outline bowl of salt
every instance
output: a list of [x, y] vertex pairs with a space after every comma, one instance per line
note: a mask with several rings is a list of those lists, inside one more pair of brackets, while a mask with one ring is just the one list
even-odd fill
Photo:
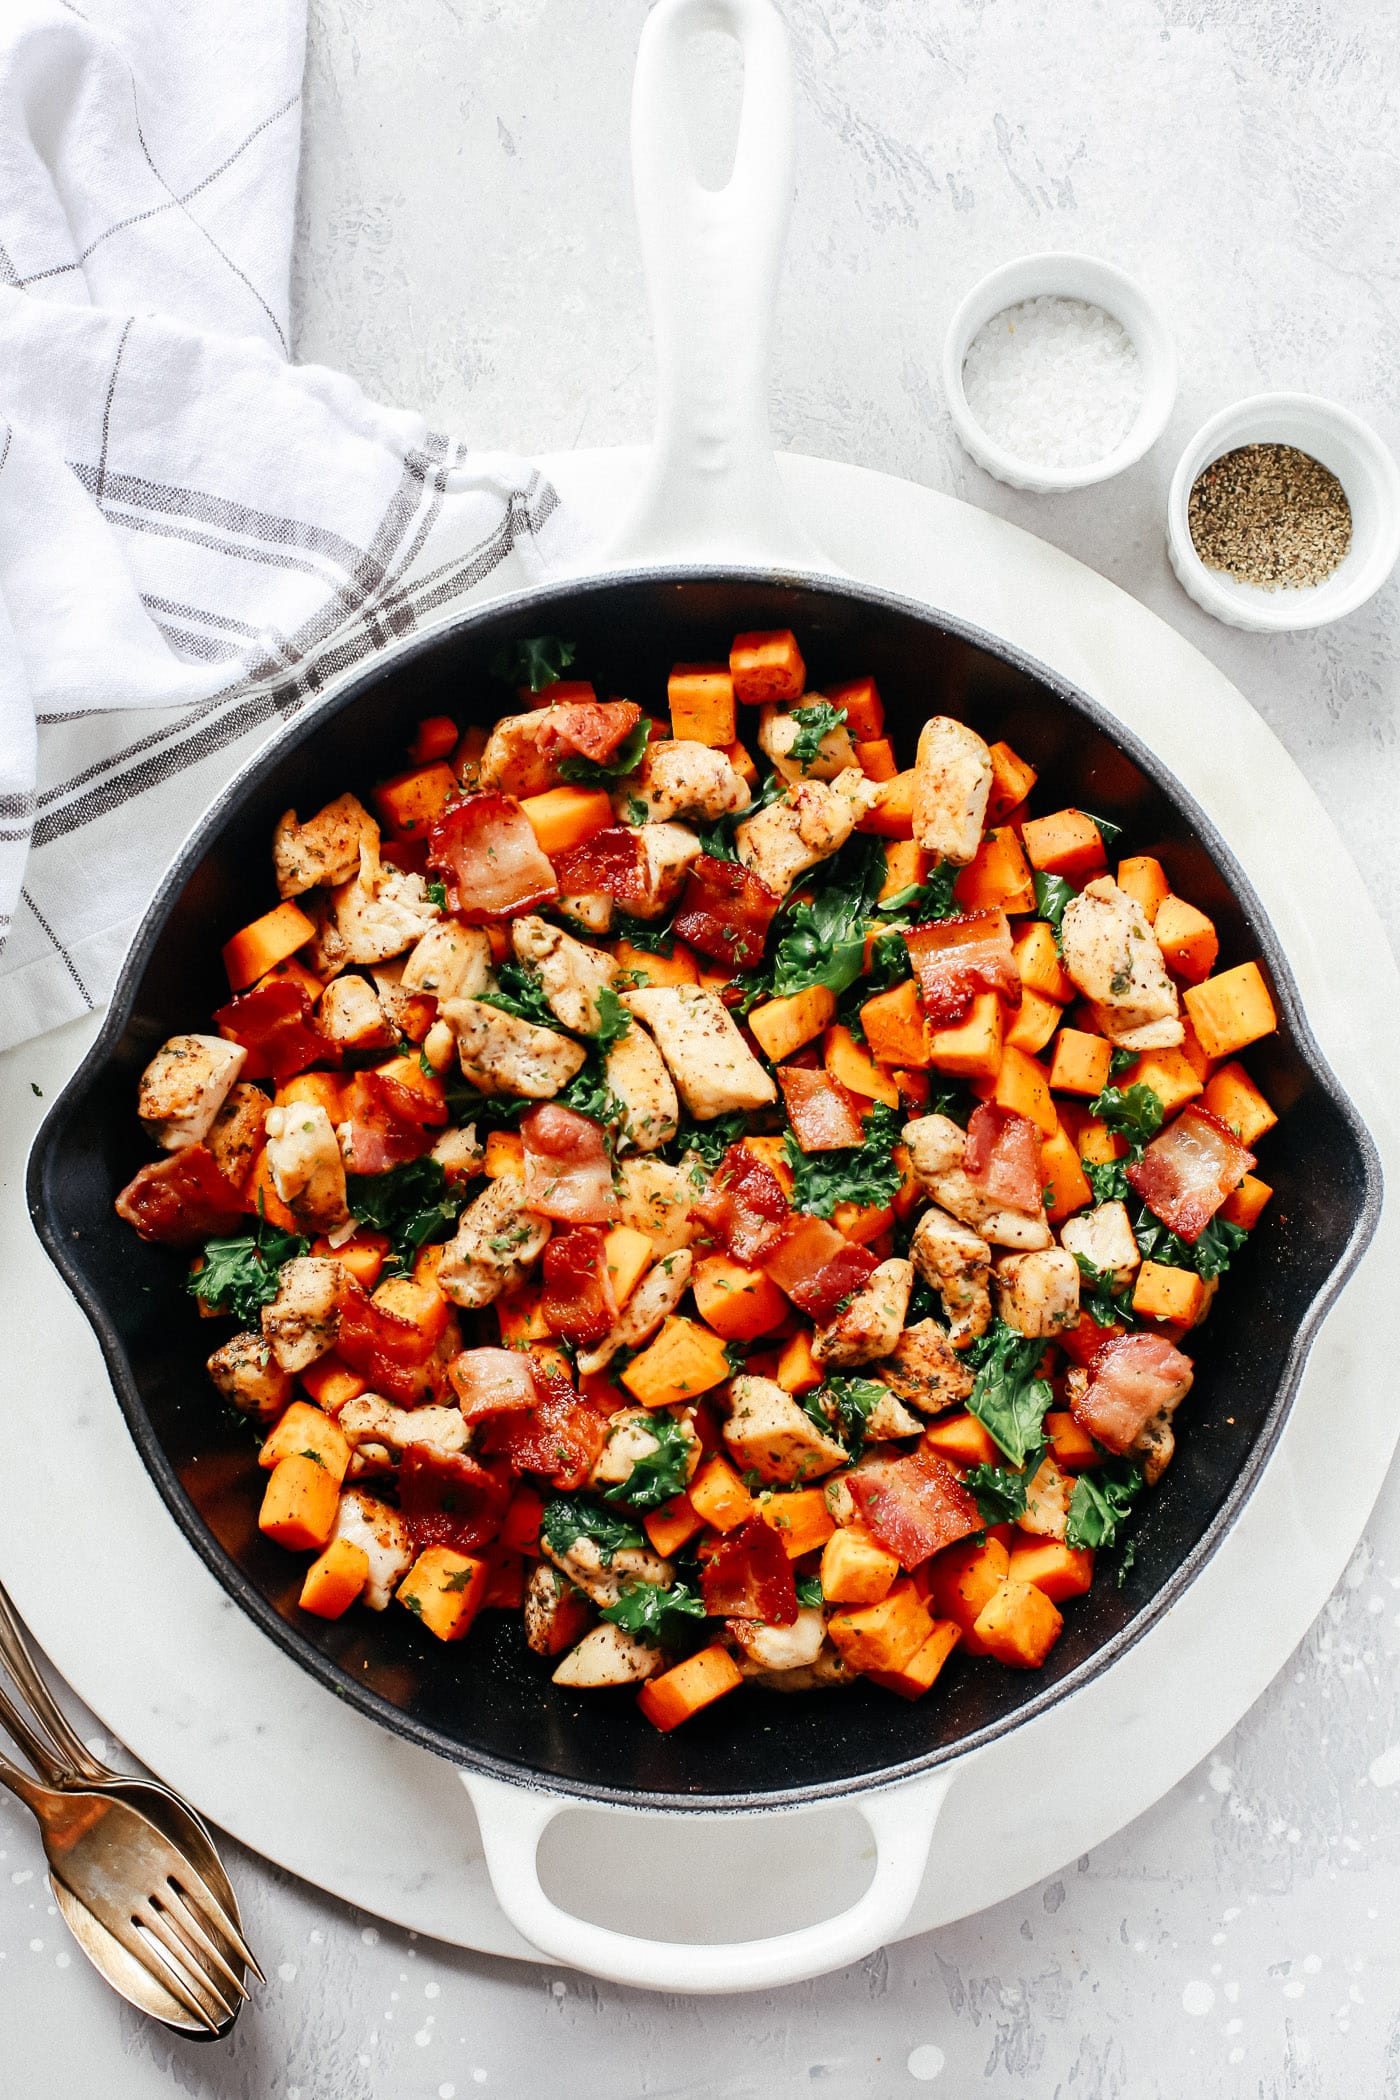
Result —
[[976, 284], [956, 310], [944, 341], [943, 380], [953, 422], [963, 446], [986, 471], [1011, 486], [1040, 493], [1073, 491], [1106, 480], [1139, 460], [1161, 434], [1175, 399], [1177, 370], [1174, 344], [1157, 310], [1133, 279], [1100, 259], [1068, 252], [1023, 257], [1002, 266]]

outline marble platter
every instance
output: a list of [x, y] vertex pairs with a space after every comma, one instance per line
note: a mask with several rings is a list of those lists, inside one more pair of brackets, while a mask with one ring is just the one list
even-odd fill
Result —
[[[298, 1670], [237, 1608], [174, 1527], [128, 1436], [87, 1323], [38, 1247], [23, 1206], [23, 1166], [34, 1129], [97, 1031], [93, 1017], [0, 1058], [0, 1256], [8, 1371], [8, 1487], [0, 1573], [51, 1659], [130, 1750], [256, 1852], [368, 1911], [451, 1943], [525, 1959], [535, 1955], [494, 1902], [471, 1809], [453, 1767], [376, 1726]], [[1388, 1207], [1366, 1256], [1321, 1328], [1283, 1434], [1238, 1522], [1178, 1604], [1100, 1679], [952, 1768], [953, 1792], [903, 1937], [955, 1920], [1045, 1877], [1149, 1807], [1207, 1753], [1265, 1688], [1324, 1603], [1364, 1525], [1400, 1432], [1387, 1392], [1400, 1326], [1395, 1274], [1400, 1222]], [[922, 601], [993, 631], [1082, 688], [1158, 752], [1228, 838], [1261, 897], [1293, 967], [1316, 1037], [1375, 1137], [1387, 1175], [1400, 1173], [1400, 976], [1361, 880], [1305, 779], [1240, 693], [1161, 619], [1059, 550], [967, 505], [890, 477], [807, 458], [785, 457], [781, 476], [798, 522], [851, 577]], [[847, 1808], [748, 1821], [746, 1843], [767, 1848], [760, 1875], [772, 1911], [749, 1929], [775, 1931], [821, 1916], [861, 1885], [869, 1834]], [[723, 1935], [691, 1870], [694, 1818], [637, 1817], [658, 1914], [647, 1923], [659, 1937], [706, 1939]], [[548, 1839], [547, 1878], [558, 1902], [590, 1916], [601, 1843], [616, 1850], [617, 1819], [577, 1810]], [[615, 519], [638, 482], [641, 452], [563, 454], [542, 464], [582, 519]], [[1074, 1783], [1043, 1789], [1045, 1772], [1074, 1773]]]

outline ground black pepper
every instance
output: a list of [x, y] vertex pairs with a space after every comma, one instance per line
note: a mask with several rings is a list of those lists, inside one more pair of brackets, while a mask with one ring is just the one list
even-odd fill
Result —
[[1187, 518], [1193, 545], [1206, 566], [1264, 589], [1308, 587], [1320, 583], [1340, 565], [1351, 544], [1352, 520], [1346, 493], [1337, 477], [1301, 449], [1281, 444], [1256, 444], [1232, 450], [1203, 470], [1191, 490]]

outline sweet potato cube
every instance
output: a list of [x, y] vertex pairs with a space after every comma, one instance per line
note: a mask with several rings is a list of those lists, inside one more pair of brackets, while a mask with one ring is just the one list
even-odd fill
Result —
[[1026, 821], [1021, 831], [1026, 855], [1034, 867], [1043, 873], [1058, 875], [1071, 882], [1086, 882], [1105, 868], [1106, 857], [1102, 838], [1094, 819], [1082, 811], [1071, 808]]
[[1132, 1085], [1142, 1083], [1157, 1095], [1162, 1104], [1164, 1119], [1170, 1119], [1182, 1107], [1202, 1092], [1202, 1082], [1193, 1064], [1180, 1047], [1144, 1053], [1117, 1083], [1125, 1090]]
[[999, 1465], [1003, 1463], [996, 1445], [981, 1422], [968, 1411], [959, 1411], [930, 1424], [924, 1432], [924, 1443], [941, 1457], [959, 1466], [970, 1467], [982, 1464]]
[[500, 1299], [496, 1303], [501, 1343], [508, 1347], [520, 1347], [528, 1343], [549, 1341], [551, 1331], [544, 1318], [541, 1286], [535, 1283]]
[[888, 738], [880, 738], [856, 742], [855, 747], [857, 762], [867, 779], [882, 783], [895, 778], [899, 769], [892, 744]]
[[1092, 1202], [1092, 1190], [1073, 1142], [1062, 1127], [1042, 1144], [1041, 1165], [1044, 1186], [1049, 1192], [1046, 1199], [1047, 1215], [1050, 1223], [1056, 1223]]
[[282, 1106], [304, 1103], [323, 1107], [332, 1123], [341, 1121], [343, 1113], [343, 1097], [345, 1082], [340, 1075], [327, 1072], [309, 1071], [294, 1076], [277, 1087], [273, 1105]]
[[1036, 771], [1004, 741], [997, 741], [988, 746], [994, 772], [987, 808], [987, 821], [992, 824], [997, 823], [1023, 802], [1032, 790], [1038, 777]]
[[668, 679], [668, 704], [674, 736], [724, 751], [737, 740], [735, 685], [728, 666], [720, 664], [676, 664]]
[[1222, 1218], [1247, 1230], [1251, 1230], [1274, 1193], [1271, 1186], [1252, 1174], [1247, 1174], [1239, 1186], [1226, 1200], [1219, 1213]]
[[1202, 1104], [1237, 1134], [1244, 1145], [1249, 1148], [1278, 1123], [1278, 1116], [1238, 1061], [1229, 1061], [1216, 1071], [1205, 1085]]
[[703, 1320], [725, 1339], [752, 1340], [781, 1326], [788, 1313], [788, 1300], [762, 1269], [748, 1267], [719, 1252], [700, 1258], [691, 1280], [697, 1308]]
[[650, 1237], [635, 1227], [620, 1225], [609, 1230], [604, 1241], [604, 1257], [613, 1288], [614, 1297], [619, 1309], [623, 1307], [652, 1262], [653, 1256]]
[[1044, 1418], [1045, 1433], [1050, 1443], [1051, 1454], [1060, 1468], [1067, 1471], [1081, 1470], [1099, 1462], [1100, 1454], [1090, 1434], [1081, 1427], [1069, 1411], [1050, 1410]]
[[1045, 1049], [1061, 1022], [1062, 1008], [1039, 992], [1023, 987], [1021, 1003], [1014, 1015], [1005, 1037], [1007, 1047], [1019, 1050], [1033, 1057]]
[[1013, 1667], [1040, 1668], [1063, 1627], [1062, 1615], [1044, 1591], [1025, 1581], [1005, 1580], [979, 1613], [973, 1631], [994, 1658]]
[[858, 821], [858, 830], [894, 839], [912, 839], [915, 773], [912, 768], [900, 772], [891, 780], [883, 783], [879, 802]]
[[384, 1311], [416, 1328], [430, 1345], [436, 1346], [446, 1332], [449, 1310], [447, 1300], [433, 1283], [419, 1282], [410, 1277], [392, 1277], [381, 1282], [373, 1293], [372, 1303]]
[[300, 1454], [321, 1466], [331, 1478], [338, 1489], [348, 1469], [351, 1453], [349, 1442], [336, 1422], [318, 1407], [303, 1401], [294, 1401], [285, 1411], [265, 1440], [259, 1453], [259, 1466], [270, 1471], [291, 1455]]
[[721, 1532], [734, 1530], [756, 1514], [754, 1499], [733, 1468], [722, 1454], [716, 1453], [701, 1464], [691, 1481], [688, 1492], [691, 1504], [704, 1523]]
[[624, 938], [612, 943], [611, 950], [620, 972], [629, 973], [638, 987], [649, 986], [692, 985], [698, 982], [699, 972], [695, 954], [684, 944], [676, 940], [670, 956], [659, 955], [638, 948]]
[[684, 1492], [646, 1514], [642, 1520], [645, 1533], [654, 1551], [664, 1557], [675, 1553], [704, 1527], [704, 1520], [694, 1506], [688, 1494]]
[[379, 1234], [362, 1240], [352, 1241], [334, 1250], [328, 1240], [320, 1239], [313, 1242], [311, 1252], [316, 1257], [336, 1259], [366, 1291], [372, 1291], [380, 1279], [389, 1244]]
[[1142, 1316], [1192, 1326], [1198, 1318], [1204, 1303], [1205, 1287], [1197, 1272], [1145, 1260], [1138, 1271], [1132, 1300], [1133, 1310]]
[[516, 1131], [494, 1130], [487, 1134], [482, 1172], [493, 1179], [508, 1175], [524, 1178], [524, 1151], [522, 1138]]
[[1203, 1049], [1212, 1057], [1227, 1058], [1277, 1029], [1277, 1015], [1270, 990], [1258, 962], [1250, 961], [1186, 989], [1182, 997]]
[[895, 1221], [895, 1213], [892, 1208], [872, 1205], [863, 1205], [850, 1200], [842, 1200], [834, 1206], [831, 1222], [846, 1239], [857, 1245], [870, 1245], [888, 1231]]
[[614, 820], [610, 798], [605, 790], [562, 785], [522, 799], [521, 806], [530, 823], [542, 852], [548, 855], [560, 854], [612, 825]]
[[318, 1409], [331, 1416], [337, 1415], [342, 1407], [368, 1390], [368, 1381], [332, 1352], [322, 1357], [299, 1373], [300, 1381]]
[[383, 782], [373, 790], [373, 799], [377, 813], [386, 832], [400, 835], [426, 831], [443, 811], [449, 799], [458, 792], [457, 778], [448, 764], [439, 762], [421, 765]]
[[862, 1523], [853, 1523], [833, 1529], [822, 1549], [820, 1576], [824, 1599], [831, 1605], [864, 1605], [882, 1602], [899, 1574], [899, 1558], [878, 1543]]
[[[932, 1047], [915, 980], [911, 977], [866, 1001], [860, 1009], [861, 1024], [872, 1057], [885, 1064], [916, 1068], [932, 1064]], [[994, 994], [981, 995], [997, 1012], [997, 1047], [1000, 1051], [1000, 1006]]]
[[877, 1065], [864, 1047], [856, 1043], [849, 1029], [840, 1024], [827, 1028], [823, 1038], [823, 1065], [829, 1075], [864, 1099], [882, 1102], [894, 1110], [900, 1107], [900, 1095], [894, 1079]]
[[223, 947], [222, 956], [230, 987], [235, 993], [244, 990], [292, 955], [312, 937], [315, 931], [313, 923], [293, 900], [288, 899], [238, 931]]
[[911, 839], [892, 839], [886, 847], [886, 876], [877, 897], [877, 905], [882, 905], [908, 888], [920, 886], [928, 880], [931, 864], [931, 856]]
[[493, 1571], [486, 1557], [469, 1555], [445, 1546], [430, 1546], [420, 1553], [394, 1594], [439, 1640], [454, 1641], [463, 1638], [484, 1601]]
[[828, 689], [826, 696], [832, 705], [846, 710], [848, 733], [856, 744], [882, 738], [885, 725], [884, 709], [873, 677], [866, 676]]
[[[927, 1062], [948, 1074], [973, 1079], [986, 1078], [995, 1081], [1003, 1064], [1003, 1007], [995, 992], [976, 993], [967, 1019], [953, 1027], [928, 1031], [928, 1056], [921, 1061], [902, 1056], [894, 1061], [901, 1063]], [[879, 1001], [870, 1001], [862, 1010], [862, 1021], [872, 1048], [876, 1048], [865, 1018]], [[913, 981], [908, 979], [895, 990], [903, 991]], [[879, 996], [891, 998], [892, 992]]]
[[1024, 987], [1042, 994], [1062, 1006], [1070, 1004], [1077, 995], [1075, 986], [1063, 969], [1051, 926], [1043, 920], [1034, 920], [1013, 941], [1013, 953]]
[[799, 700], [805, 691], [806, 669], [795, 637], [790, 630], [744, 632], [736, 636], [731, 645], [728, 665], [735, 697], [744, 704], [789, 703]]
[[1174, 895], [1168, 895], [1160, 904], [1154, 924], [1154, 930], [1169, 971], [1189, 984], [1196, 984], [1208, 977], [1218, 956], [1219, 942], [1214, 923], [1193, 905]]
[[1077, 1141], [1080, 1159], [1088, 1164], [1108, 1164], [1126, 1154], [1127, 1148], [1126, 1140], [1112, 1131], [1099, 1119], [1086, 1116], [1080, 1127]]
[[325, 1619], [338, 1618], [358, 1599], [368, 1578], [368, 1556], [363, 1548], [344, 1538], [334, 1539], [308, 1569], [298, 1600], [301, 1609]]
[[1009, 1566], [1008, 1548], [1000, 1539], [990, 1535], [982, 1542], [962, 1542], [940, 1552], [920, 1570], [919, 1583], [935, 1617], [954, 1621], [962, 1631], [967, 1652], [980, 1655], [988, 1652], [972, 1630], [978, 1615], [1006, 1578]]
[[1117, 886], [1137, 902], [1150, 925], [1154, 924], [1161, 905], [1170, 892], [1170, 885], [1159, 861], [1151, 856], [1135, 856], [1119, 861], [1116, 879]]
[[277, 963], [257, 981], [259, 988], [268, 983], [291, 983], [299, 986], [306, 991], [309, 999], [314, 1004], [325, 987], [323, 979], [312, 972], [298, 956], [294, 955]]
[[638, 1706], [649, 1721], [660, 1731], [666, 1733], [743, 1683], [742, 1674], [729, 1651], [718, 1642], [700, 1651], [643, 1685], [638, 1695]]
[[1062, 1029], [1056, 1041], [1050, 1069], [1049, 1083], [1052, 1089], [1092, 1098], [1101, 1093], [1108, 1083], [1111, 1069], [1112, 1045], [1102, 1037], [1067, 1027]]
[[899, 1671], [925, 1642], [931, 1630], [931, 1615], [911, 1580], [900, 1580], [879, 1603], [842, 1609], [831, 1616], [828, 1628], [830, 1638], [849, 1666], [856, 1670]]
[[596, 689], [591, 682], [583, 680], [556, 680], [534, 691], [527, 686], [517, 688], [522, 704], [528, 707], [545, 707], [558, 704], [581, 703], [594, 703], [597, 698]]
[[294, 1551], [318, 1551], [325, 1547], [335, 1526], [340, 1488], [336, 1475], [317, 1458], [298, 1451], [282, 1458], [270, 1473], [258, 1520], [260, 1530], [278, 1543]]
[[1008, 1043], [1005, 1048], [993, 1083], [973, 1088], [981, 1096], [1036, 1123], [1047, 1137], [1053, 1136], [1059, 1128], [1058, 1114], [1051, 1096], [1049, 1073], [1034, 1057]]
[[758, 1497], [757, 1514], [779, 1534], [788, 1558], [794, 1560], [823, 1547], [836, 1528], [823, 1488], [815, 1487], [783, 1493], [768, 1493]]
[[753, 1008], [748, 1017], [749, 1028], [771, 1062], [779, 1063], [820, 1034], [832, 1023], [836, 1010], [836, 995], [824, 985], [814, 985], [795, 994], [774, 999]]
[[1009, 827], [993, 828], [984, 837], [973, 859], [957, 876], [954, 887], [956, 899], [968, 911], [1000, 907], [1008, 913], [1026, 913], [1036, 909], [1032, 874], [1015, 831]]
[[460, 734], [458, 724], [448, 716], [439, 715], [420, 718], [410, 748], [410, 757], [415, 765], [422, 766], [451, 756], [457, 746]]
[[935, 1621], [927, 1639], [903, 1667], [895, 1671], [867, 1671], [872, 1682], [906, 1699], [920, 1698], [931, 1688], [953, 1650], [962, 1638], [961, 1629], [952, 1621]]
[[776, 1382], [789, 1392], [795, 1394], [813, 1390], [822, 1384], [824, 1373], [812, 1354], [810, 1329], [802, 1328], [785, 1343], [775, 1374]]
[[1087, 1592], [1091, 1586], [1094, 1566], [1094, 1555], [1092, 1549], [1071, 1547], [1061, 1540], [1043, 1538], [1012, 1547], [1010, 1557], [1009, 1579], [1013, 1582], [1030, 1583], [1056, 1604]]
[[745, 779], [751, 790], [756, 789], [759, 784], [759, 776], [757, 766], [743, 743], [737, 740], [726, 748], [725, 754], [736, 771]]

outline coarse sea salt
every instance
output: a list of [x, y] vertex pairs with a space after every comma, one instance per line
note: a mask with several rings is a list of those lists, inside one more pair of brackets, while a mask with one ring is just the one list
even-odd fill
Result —
[[989, 438], [1022, 461], [1045, 467], [1084, 467], [1104, 458], [1129, 434], [1142, 401], [1142, 381], [1137, 348], [1121, 324], [1098, 305], [1079, 300], [1041, 295], [1007, 308], [985, 323], [967, 349], [961, 378], [968, 409]]

